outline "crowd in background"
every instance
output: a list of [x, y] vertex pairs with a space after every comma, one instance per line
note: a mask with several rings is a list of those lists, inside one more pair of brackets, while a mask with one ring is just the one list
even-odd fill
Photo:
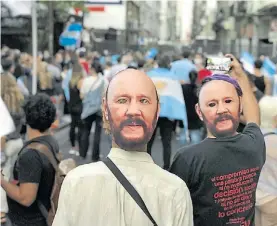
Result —
[[[99, 161], [100, 157], [100, 144], [103, 125], [101, 110], [91, 114], [93, 104], [100, 104], [109, 82], [118, 72], [128, 68], [132, 68], [143, 71], [147, 74], [158, 73], [165, 76], [171, 73], [173, 79], [175, 75], [182, 74], [182, 79], [176, 76], [182, 87], [183, 95], [186, 106], [188, 137], [182, 137], [183, 122], [179, 120], [174, 120], [164, 117], [159, 117], [157, 125], [163, 146], [164, 169], [169, 169], [171, 158], [171, 140], [175, 139], [193, 144], [201, 142], [206, 136], [206, 130], [195, 111], [195, 105], [198, 101], [197, 90], [203, 79], [213, 74], [206, 67], [207, 57], [200, 53], [192, 53], [189, 49], [178, 55], [170, 55], [166, 53], [158, 53], [150, 56], [139, 51], [127, 51], [119, 55], [100, 54], [96, 52], [91, 52], [81, 48], [74, 52], [62, 50], [56, 53], [54, 57], [49, 57], [47, 52], [42, 53], [35, 59], [30, 55], [4, 46], [1, 50], [1, 97], [10, 112], [17, 130], [1, 139], [1, 147], [5, 152], [6, 160], [2, 165], [7, 179], [12, 177], [13, 168], [18, 153], [22, 147], [26, 132], [25, 116], [22, 107], [25, 98], [32, 95], [32, 80], [36, 75], [37, 81], [37, 92], [47, 94], [56, 106], [57, 112], [57, 121], [52, 124], [52, 128], [57, 128], [63, 114], [70, 114], [71, 120], [69, 139], [71, 144], [70, 154], [86, 158], [89, 147], [91, 130], [94, 123], [94, 136], [92, 148], [92, 162]], [[277, 85], [276, 79], [264, 76], [262, 69], [263, 63], [263, 57], [255, 60], [254, 73], [246, 72], [254, 94], [259, 104], [261, 115], [261, 128], [264, 134], [276, 132], [277, 126], [277, 97], [272, 94]], [[261, 181], [265, 181], [272, 185], [272, 189], [277, 189], [277, 141], [276, 136], [266, 138], [267, 155], [270, 162], [265, 164], [265, 169], [261, 175]], [[272, 214], [268, 213], [268, 209], [277, 208], [277, 192], [273, 195], [264, 191], [262, 183], [258, 188], [257, 195], [257, 214], [263, 222], [263, 212], [272, 220]], [[1, 191], [1, 216], [8, 212], [7, 202], [3, 191]], [[148, 145], [148, 153], [151, 154], [151, 150], [156, 134], [156, 129]], [[239, 131], [243, 131], [245, 122], [242, 114]], [[33, 74], [32, 67], [35, 60], [37, 64], [37, 73]], [[272, 207], [266, 207], [266, 203], [271, 203]], [[274, 165], [274, 173], [269, 171]], [[267, 225], [265, 222], [259, 225]], [[275, 217], [275, 226], [277, 222]]]

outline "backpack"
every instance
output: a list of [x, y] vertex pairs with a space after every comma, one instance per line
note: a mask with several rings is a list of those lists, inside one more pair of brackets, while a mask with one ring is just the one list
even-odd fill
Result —
[[26, 143], [21, 150], [18, 155], [23, 151], [26, 147], [34, 149], [45, 155], [48, 159], [55, 170], [55, 173], [53, 185], [51, 192], [50, 199], [50, 207], [49, 212], [39, 199], [37, 201], [39, 209], [46, 220], [48, 226], [51, 226], [53, 222], [58, 206], [58, 204], [59, 196], [62, 184], [66, 175], [69, 171], [77, 167], [75, 160], [71, 158], [60, 161], [60, 157], [58, 157], [55, 151], [56, 148], [57, 148], [57, 144], [55, 145], [56, 147], [44, 139], [39, 138], [34, 139], [27, 142]]

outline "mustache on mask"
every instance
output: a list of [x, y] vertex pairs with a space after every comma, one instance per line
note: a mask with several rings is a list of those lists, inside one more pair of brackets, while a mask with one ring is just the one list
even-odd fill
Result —
[[143, 120], [136, 118], [129, 118], [125, 120], [120, 124], [120, 129], [124, 129], [122, 128], [126, 126], [131, 126], [133, 125], [138, 126], [142, 126], [145, 131], [147, 129], [147, 125], [146, 124]]
[[225, 120], [229, 120], [234, 121], [234, 119], [231, 115], [225, 114], [219, 116], [215, 119], [214, 123], [216, 124], [221, 121]]

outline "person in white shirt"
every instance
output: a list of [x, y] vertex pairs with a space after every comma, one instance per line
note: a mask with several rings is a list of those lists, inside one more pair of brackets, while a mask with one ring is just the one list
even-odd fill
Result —
[[[107, 89], [103, 102], [102, 108], [104, 127], [112, 136], [112, 148], [108, 156], [137, 191], [141, 197], [154, 220], [160, 226], [193, 226], [192, 205], [190, 194], [186, 185], [181, 179], [156, 165], [147, 151], [147, 144], [151, 137], [155, 128], [159, 114], [159, 105], [157, 92], [151, 79], [143, 72], [133, 69], [127, 69], [118, 73], [111, 81]], [[64, 180], [61, 190], [57, 212], [52, 226], [84, 226], [88, 225], [101, 226], [107, 225], [118, 226], [133, 225], [144, 226], [153, 225], [150, 220], [109, 169], [103, 162], [98, 162], [80, 166], [70, 172]]]

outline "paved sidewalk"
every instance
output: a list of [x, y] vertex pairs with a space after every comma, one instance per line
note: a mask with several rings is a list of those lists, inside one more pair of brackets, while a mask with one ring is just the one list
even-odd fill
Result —
[[70, 125], [71, 121], [71, 116], [69, 115], [64, 115], [60, 118], [59, 127], [54, 130], [57, 131], [58, 131]]

